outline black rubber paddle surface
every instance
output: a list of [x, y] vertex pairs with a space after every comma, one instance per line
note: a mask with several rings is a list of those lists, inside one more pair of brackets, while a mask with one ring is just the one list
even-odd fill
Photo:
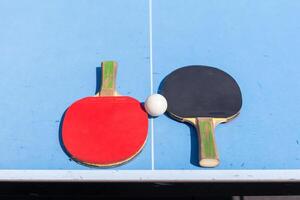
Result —
[[219, 69], [212, 67], [196, 65], [179, 68], [170, 74], [164, 79], [159, 92], [167, 99], [168, 105], [167, 111], [172, 114], [182, 118], [210, 117], [215, 118], [228, 118], [238, 113], [242, 105], [242, 97], [240, 89], [236, 81], [227, 73]]

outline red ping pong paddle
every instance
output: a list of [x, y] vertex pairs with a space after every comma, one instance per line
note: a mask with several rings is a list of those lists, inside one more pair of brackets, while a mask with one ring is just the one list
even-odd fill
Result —
[[216, 145], [214, 131], [215, 126], [221, 123], [227, 122], [235, 117], [239, 114], [242, 104], [242, 97], [240, 89], [236, 81], [227, 73], [219, 69], [213, 67], [193, 65], [195, 66], [186, 66], [178, 69], [170, 73], [164, 80], [160, 89], [160, 93], [167, 99], [168, 105], [167, 112], [178, 121], [191, 123], [195, 126], [198, 133], [199, 143], [199, 165], [205, 167], [216, 167], [219, 163], [219, 157]]
[[146, 141], [148, 128], [148, 115], [144, 110], [140, 102], [133, 98], [128, 96], [121, 96], [115, 91], [116, 82], [117, 63], [112, 61], [102, 62], [102, 80], [101, 91], [96, 96], [88, 97], [79, 100], [72, 104], [66, 111], [62, 128], [62, 138], [64, 146], [73, 159], [82, 163], [95, 166], [113, 166], [121, 164], [131, 159], [139, 153], [143, 147]]

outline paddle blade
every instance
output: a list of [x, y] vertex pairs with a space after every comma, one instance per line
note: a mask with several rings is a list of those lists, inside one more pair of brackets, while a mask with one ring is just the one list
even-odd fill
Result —
[[72, 158], [81, 162], [93, 165], [102, 166], [108, 166], [120, 164], [129, 160], [139, 153], [145, 143], [147, 137], [148, 121], [147, 113], [143, 109], [140, 102], [130, 97], [121, 96], [119, 97], [87, 97], [76, 102], [69, 107], [64, 118], [62, 130], [62, 138], [65, 146]]

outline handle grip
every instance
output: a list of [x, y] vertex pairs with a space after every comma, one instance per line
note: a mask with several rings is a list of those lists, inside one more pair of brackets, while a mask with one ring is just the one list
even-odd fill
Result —
[[115, 86], [116, 88], [116, 77], [117, 67], [117, 63], [113, 61], [104, 61], [106, 62], [102, 62], [101, 66], [102, 70], [102, 81], [100, 93], [100, 96], [114, 96], [117, 94], [116, 91]]
[[196, 118], [196, 126], [198, 135], [199, 147], [199, 162], [200, 166], [205, 167], [214, 167], [218, 165], [219, 163], [219, 158], [217, 150], [215, 141], [214, 128], [214, 123], [212, 118]]

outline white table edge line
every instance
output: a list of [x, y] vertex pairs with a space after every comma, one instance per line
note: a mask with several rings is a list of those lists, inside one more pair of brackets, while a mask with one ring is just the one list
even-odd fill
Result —
[[284, 170], [280, 169], [278, 170], [0, 170], [0, 181], [62, 181], [105, 182], [172, 182], [252, 182], [263, 182], [267, 181], [278, 182], [286, 181], [291, 182], [300, 182], [300, 170]]

